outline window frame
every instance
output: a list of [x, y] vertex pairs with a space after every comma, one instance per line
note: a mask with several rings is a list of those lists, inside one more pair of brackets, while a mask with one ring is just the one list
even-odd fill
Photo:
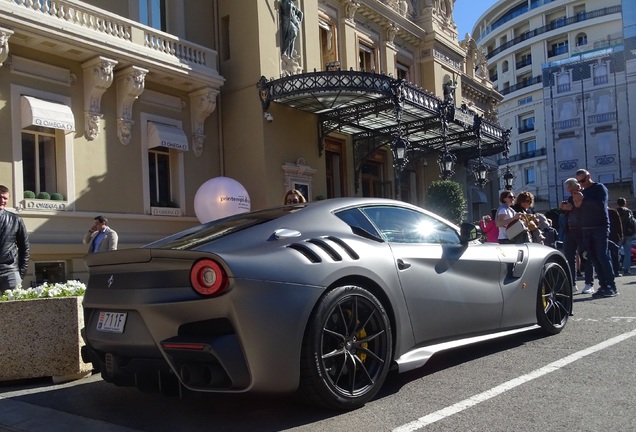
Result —
[[[142, 194], [144, 214], [152, 214], [151, 203], [149, 174], [150, 176], [149, 157], [150, 148], [148, 144], [148, 123], [151, 122], [161, 123], [182, 128], [182, 122], [175, 119], [144, 112], [140, 113], [141, 139], [142, 145], [140, 146], [142, 167], [141, 171], [143, 188]], [[171, 200], [178, 203], [181, 216], [185, 215], [185, 174], [184, 151], [173, 149], [169, 149], [170, 160]]]
[[[72, 101], [71, 97], [19, 85], [11, 83], [10, 87], [11, 101], [11, 135], [13, 163], [13, 175], [12, 199], [14, 208], [21, 208], [21, 203], [24, 199], [24, 178], [22, 150], [21, 101], [21, 96], [28, 96], [59, 103], [72, 107]], [[67, 133], [59, 129], [53, 129], [56, 141], [56, 174], [57, 188], [55, 192], [59, 192], [64, 196], [65, 210], [70, 211], [74, 210], [76, 197], [74, 159], [74, 132]]]

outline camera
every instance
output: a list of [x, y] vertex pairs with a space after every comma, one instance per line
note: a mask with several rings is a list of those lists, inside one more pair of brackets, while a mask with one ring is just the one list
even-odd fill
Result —
[[273, 122], [273, 117], [270, 112], [265, 112], [264, 115], [265, 120], [269, 123]]

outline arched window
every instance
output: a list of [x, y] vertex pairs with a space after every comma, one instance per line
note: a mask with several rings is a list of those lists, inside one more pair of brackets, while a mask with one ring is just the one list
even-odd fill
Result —
[[587, 43], [587, 34], [585, 33], [579, 33], [576, 37], [576, 46], [580, 46], [588, 44]]
[[506, 73], [509, 69], [509, 64], [507, 60], [504, 60], [502, 63], [502, 72]]

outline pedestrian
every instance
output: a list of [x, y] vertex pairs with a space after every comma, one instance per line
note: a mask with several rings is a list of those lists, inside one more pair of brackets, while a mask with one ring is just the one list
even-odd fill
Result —
[[[571, 195], [561, 202], [560, 207], [564, 214], [562, 230], [563, 236], [563, 252], [568, 262], [572, 276], [572, 280], [576, 282], [578, 251], [583, 248], [581, 224], [580, 221], [580, 209], [574, 206], [573, 195], [580, 192], [581, 188], [579, 183], [576, 178], [568, 178], [564, 183], [564, 187]], [[583, 293], [593, 293], [593, 287], [591, 284], [589, 287], [586, 284]], [[579, 291], [575, 282], [572, 291]]]
[[108, 221], [106, 217], [99, 215], [94, 218], [94, 223], [85, 235], [82, 243], [89, 245], [88, 253], [104, 252], [106, 251], [117, 250], [118, 244], [118, 234], [108, 226]]
[[496, 219], [496, 224], [499, 229], [498, 238], [498, 242], [501, 244], [510, 244], [514, 242], [510, 239], [509, 240], [506, 230], [509, 224], [519, 220], [520, 216], [512, 207], [515, 198], [512, 192], [507, 190], [500, 193], [500, 202], [501, 204], [497, 210]]
[[611, 259], [608, 249], [609, 233], [608, 194], [607, 188], [603, 184], [592, 181], [590, 173], [584, 169], [579, 169], [576, 173], [576, 179], [584, 189], [572, 195], [574, 205], [581, 210], [581, 225], [587, 258], [591, 259], [593, 266], [597, 273], [600, 285], [599, 289], [593, 294], [593, 298], [606, 297], [615, 297], [618, 293], [616, 288]]
[[7, 290], [14, 289], [23, 282], [22, 281], [26, 274], [29, 265], [30, 247], [27, 230], [22, 219], [14, 213], [5, 209], [10, 197], [10, 191], [5, 185], [0, 185], [0, 295]]
[[617, 199], [617, 211], [619, 215], [623, 232], [623, 240], [621, 245], [624, 253], [622, 266], [623, 275], [631, 275], [630, 269], [631, 267], [631, 246], [634, 234], [636, 234], [636, 221], [631, 210], [626, 207], [627, 202], [623, 197]]
[[514, 238], [514, 243], [540, 242], [540, 233], [538, 230], [538, 224], [536, 219], [532, 213], [531, 210], [534, 204], [534, 197], [532, 193], [527, 191], [522, 191], [517, 196], [515, 202], [512, 207], [516, 212], [520, 214], [522, 219], [528, 230]]
[[287, 191], [284, 198], [283, 203], [283, 204], [288, 205], [292, 204], [305, 203], [306, 201], [305, 197], [304, 196], [299, 190], [295, 189], [290, 189], [292, 190]]
[[480, 227], [482, 230], [482, 232], [486, 234], [486, 242], [498, 243], [498, 239], [499, 231], [496, 225], [495, 221], [496, 217], [497, 209], [491, 209], [491, 215], [484, 215], [480, 222]]

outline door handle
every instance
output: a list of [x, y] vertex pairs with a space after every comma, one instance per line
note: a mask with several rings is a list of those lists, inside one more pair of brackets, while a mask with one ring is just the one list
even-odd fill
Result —
[[403, 259], [398, 259], [397, 262], [397, 266], [399, 270], [403, 270], [407, 269], [411, 267], [411, 264], [407, 262], [402, 260]]

